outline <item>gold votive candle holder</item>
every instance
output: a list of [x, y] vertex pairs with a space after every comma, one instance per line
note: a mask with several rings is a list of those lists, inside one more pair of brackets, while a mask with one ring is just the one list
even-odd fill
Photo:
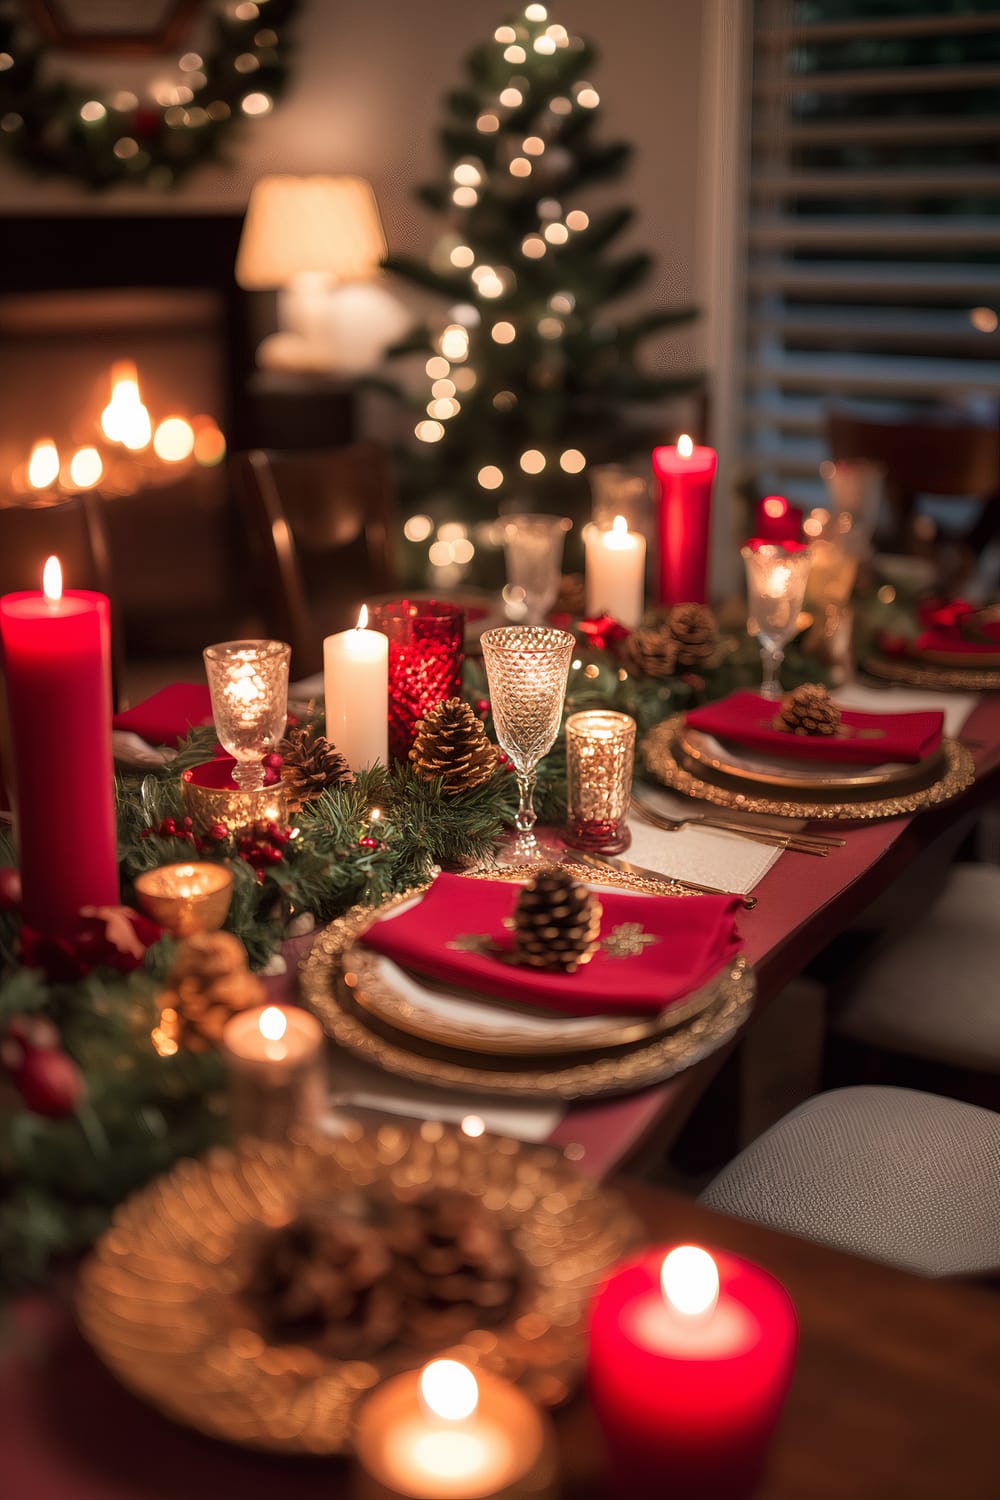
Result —
[[353, 1487], [354, 1500], [539, 1500], [555, 1495], [557, 1462], [552, 1422], [515, 1385], [489, 1372], [471, 1369], [455, 1360], [444, 1359], [394, 1377], [377, 1388], [359, 1410], [355, 1442], [357, 1461]]
[[633, 775], [636, 728], [635, 720], [626, 714], [592, 709], [571, 715], [566, 722], [567, 774], [567, 823], [564, 839], [571, 847], [615, 853], [626, 849], [631, 841], [627, 820]]
[[232, 779], [233, 761], [221, 758], [189, 768], [181, 774], [181, 792], [183, 805], [197, 832], [204, 833], [217, 824], [232, 832], [257, 822], [272, 822], [282, 825], [288, 821], [288, 799], [284, 784], [280, 779], [252, 790], [239, 789]]
[[197, 933], [215, 931], [222, 927], [228, 913], [233, 889], [233, 874], [225, 864], [204, 861], [169, 864], [141, 874], [135, 880], [136, 898], [142, 911], [175, 937], [183, 938]]
[[273, 1143], [286, 1142], [292, 1134], [307, 1133], [317, 1127], [325, 1104], [325, 1076], [323, 1064], [323, 1031], [317, 1019], [300, 1007], [266, 1005], [237, 1013], [225, 1026], [222, 1036], [222, 1052], [229, 1071], [230, 1117], [233, 1140], [252, 1137]]

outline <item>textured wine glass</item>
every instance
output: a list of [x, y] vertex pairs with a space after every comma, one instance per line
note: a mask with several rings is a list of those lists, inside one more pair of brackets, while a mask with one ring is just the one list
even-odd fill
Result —
[[265, 783], [262, 759], [282, 738], [286, 724], [290, 645], [275, 640], [238, 640], [205, 647], [204, 654], [216, 733], [221, 744], [238, 762], [233, 777], [240, 789], [247, 792], [259, 789]]
[[748, 631], [759, 638], [762, 662], [761, 696], [772, 700], [782, 697], [779, 673], [784, 656], [783, 647], [796, 633], [811, 561], [810, 549], [797, 543], [782, 544], [754, 541], [743, 547], [742, 554], [746, 569], [748, 596]]
[[490, 691], [491, 706], [498, 741], [514, 766], [519, 793], [519, 805], [515, 821], [518, 837], [513, 848], [516, 855], [531, 858], [538, 854], [538, 846], [533, 833], [536, 817], [533, 800], [537, 763], [553, 745], [559, 729], [575, 638], [570, 633], [542, 626], [496, 628], [483, 633], [481, 643]]
[[541, 514], [513, 514], [503, 520], [503, 530], [507, 582], [504, 597], [508, 618], [521, 620], [528, 626], [541, 624], [558, 595], [565, 536], [572, 527], [570, 518]]

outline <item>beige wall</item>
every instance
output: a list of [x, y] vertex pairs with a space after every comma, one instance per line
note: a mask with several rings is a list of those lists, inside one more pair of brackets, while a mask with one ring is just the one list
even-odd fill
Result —
[[[510, 13], [503, 0], [304, 0], [294, 31], [296, 54], [290, 86], [273, 117], [244, 126], [230, 152], [230, 166], [199, 169], [180, 190], [165, 197], [127, 189], [97, 196], [60, 181], [37, 182], [0, 155], [0, 212], [208, 212], [241, 210], [255, 177], [274, 171], [352, 171], [374, 182], [391, 248], [421, 254], [428, 249], [436, 226], [412, 201], [412, 187], [439, 170], [435, 144], [442, 91], [459, 83], [461, 58]], [[696, 281], [697, 127], [701, 70], [701, 0], [553, 0], [550, 16], [598, 43], [602, 57], [592, 79], [603, 97], [603, 136], [628, 139], [636, 150], [628, 179], [605, 190], [607, 199], [641, 206], [631, 242], [656, 254], [657, 271], [637, 299], [643, 306], [691, 298]], [[668, 341], [654, 359], [657, 366], [691, 361], [690, 337]], [[81, 64], [86, 78], [99, 78], [98, 63]], [[116, 69], [115, 87], [126, 83]]]

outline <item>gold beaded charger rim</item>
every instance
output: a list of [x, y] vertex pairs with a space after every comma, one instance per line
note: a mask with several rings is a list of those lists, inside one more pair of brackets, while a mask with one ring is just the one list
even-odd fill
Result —
[[[343, 955], [372, 918], [372, 909], [356, 907], [329, 925], [317, 939], [301, 967], [301, 993], [333, 1041], [374, 1066], [408, 1081], [487, 1095], [495, 1093], [526, 1100], [580, 1100], [631, 1092], [670, 1078], [717, 1050], [737, 1032], [748, 1016], [755, 992], [754, 976], [742, 955], [720, 972], [710, 1002], [684, 1022], [615, 1053], [561, 1063], [556, 1059], [541, 1060], [537, 1066], [501, 1068], [490, 1055], [458, 1054], [439, 1044], [429, 1044], [420, 1052], [411, 1040], [383, 1035], [358, 1008], [344, 979]], [[505, 871], [505, 878], [524, 879], [532, 865]], [[634, 877], [630, 885], [648, 888], [661, 884]], [[416, 894], [412, 890], [389, 900], [396, 905]]]
[[861, 667], [866, 674], [888, 682], [934, 690], [969, 691], [979, 692], [1000, 690], [1000, 670], [981, 667], [950, 665], [877, 656], [865, 659]]
[[[452, 1126], [385, 1124], [374, 1132], [353, 1124], [341, 1138], [310, 1138], [280, 1146], [251, 1141], [235, 1151], [216, 1149], [200, 1161], [184, 1161], [126, 1201], [82, 1268], [77, 1286], [77, 1315], [82, 1331], [101, 1359], [127, 1388], [175, 1421], [219, 1439], [256, 1449], [287, 1453], [330, 1454], [351, 1451], [357, 1405], [384, 1377], [440, 1353], [516, 1381], [539, 1404], [560, 1405], [579, 1382], [584, 1361], [586, 1312], [593, 1287], [610, 1266], [638, 1242], [639, 1225], [620, 1197], [573, 1170], [557, 1149], [490, 1135], [470, 1139]], [[441, 1351], [395, 1347], [372, 1359], [340, 1360], [301, 1345], [267, 1344], [238, 1296], [262, 1226], [281, 1227], [308, 1206], [343, 1193], [372, 1192], [406, 1202], [428, 1186], [469, 1193], [501, 1220], [526, 1268], [525, 1293], [510, 1319], [490, 1329], [474, 1329]]]
[[939, 777], [924, 787], [887, 796], [871, 796], [871, 788], [853, 798], [815, 800], [767, 791], [762, 787], [756, 794], [710, 780], [706, 774], [697, 775], [684, 765], [678, 736], [685, 717], [677, 714], [648, 730], [639, 748], [648, 771], [663, 784], [684, 795], [732, 810], [811, 820], [873, 821], [909, 815], [950, 800], [971, 786], [975, 779], [975, 765], [969, 750], [950, 738], [942, 739], [943, 764]]

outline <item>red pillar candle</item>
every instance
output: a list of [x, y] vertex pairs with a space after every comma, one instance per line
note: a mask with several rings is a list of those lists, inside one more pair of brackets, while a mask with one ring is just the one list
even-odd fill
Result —
[[771, 542], [800, 541], [802, 532], [803, 510], [792, 506], [784, 496], [772, 495], [764, 498], [757, 507], [755, 533], [758, 538]]
[[733, 1500], [750, 1494], [761, 1476], [768, 1442], [779, 1418], [791, 1380], [797, 1345], [797, 1320], [790, 1299], [780, 1284], [758, 1266], [730, 1254], [711, 1255], [690, 1245], [666, 1253], [660, 1248], [621, 1265], [599, 1292], [591, 1310], [589, 1377], [593, 1405], [606, 1437], [616, 1492], [637, 1499], [668, 1494], [675, 1500]]
[[685, 434], [675, 446], [662, 446], [654, 449], [652, 458], [654, 472], [659, 482], [659, 602], [666, 605], [707, 602], [712, 487], [717, 465], [717, 454], [711, 447], [694, 445]]
[[7, 594], [0, 601], [0, 620], [13, 760], [13, 775], [25, 923], [50, 935], [70, 935], [76, 928], [81, 907], [118, 904], [119, 896], [111, 732], [110, 609], [108, 597], [87, 591], [62, 591], [58, 561], [50, 558], [45, 570], [45, 591]]

